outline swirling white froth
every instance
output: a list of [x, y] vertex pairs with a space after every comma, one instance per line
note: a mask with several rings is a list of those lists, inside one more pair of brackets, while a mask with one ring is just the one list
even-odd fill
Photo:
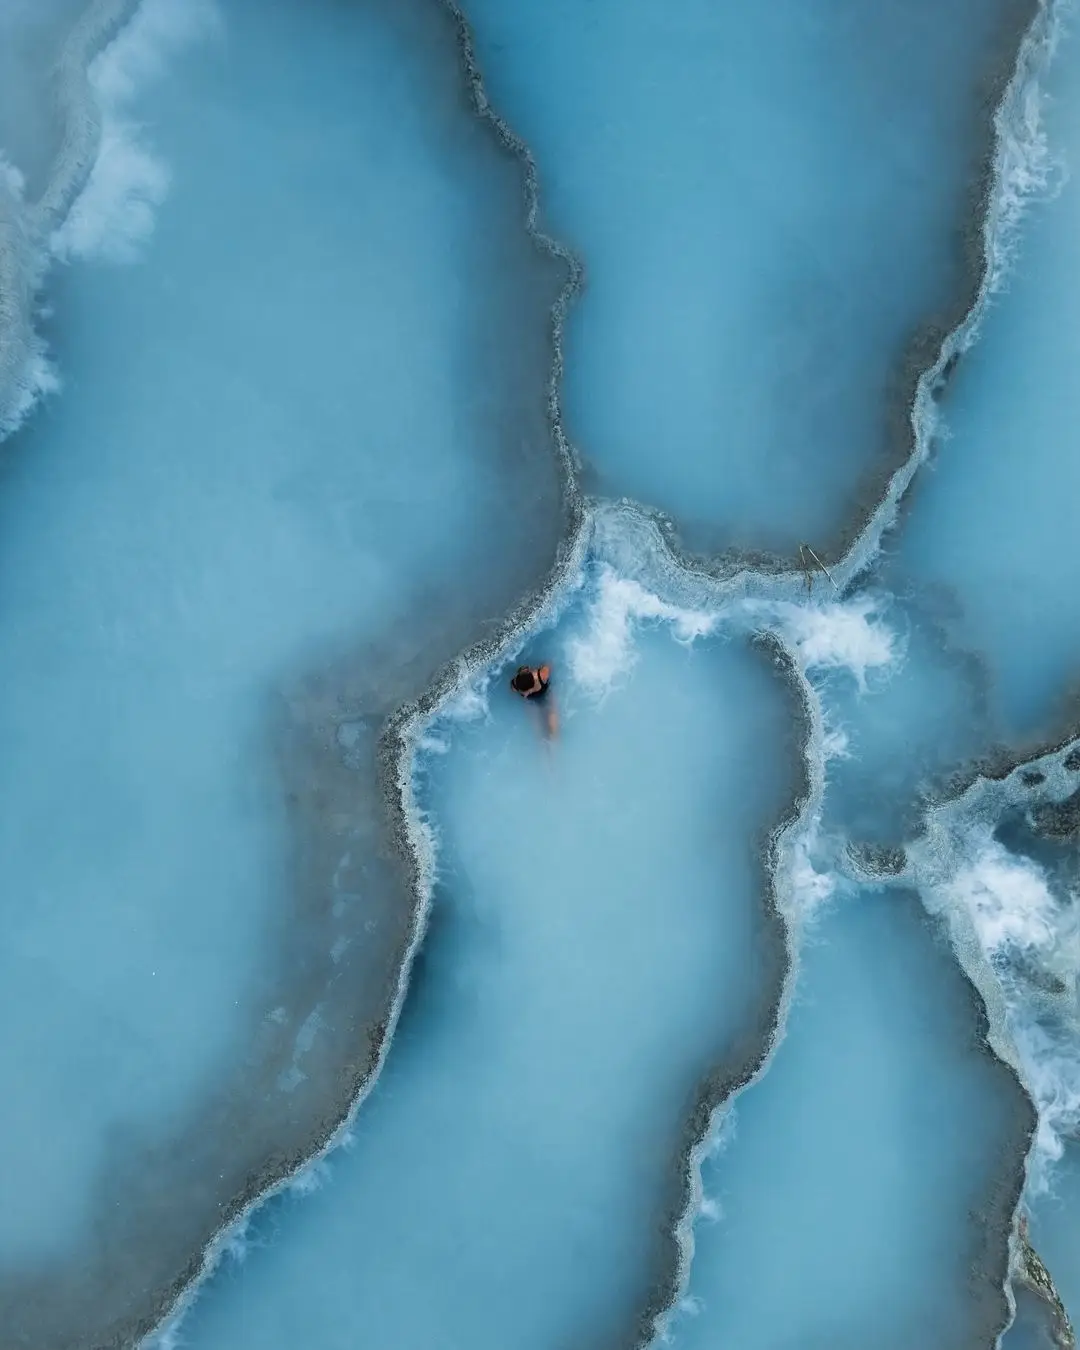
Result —
[[[805, 675], [846, 671], [864, 692], [871, 673], [885, 673], [897, 667], [904, 657], [904, 639], [887, 622], [888, 598], [868, 593], [846, 602], [806, 604], [725, 594], [719, 586], [712, 595], [702, 587], [701, 604], [685, 605], [668, 595], [663, 568], [645, 568], [638, 577], [626, 575], [606, 561], [596, 567], [593, 600], [588, 607], [586, 628], [567, 643], [567, 651], [573, 676], [580, 685], [601, 697], [633, 663], [633, 633], [638, 624], [656, 622], [670, 623], [676, 640], [688, 644], [721, 630], [771, 632], [781, 639]], [[844, 746], [838, 740], [832, 749], [841, 754]]]
[[988, 960], [996, 961], [1016, 951], [1048, 950], [1054, 945], [1061, 910], [1052, 894], [1045, 872], [1030, 860], [1015, 857], [993, 838], [988, 829], [980, 828], [972, 841], [975, 851], [971, 862], [961, 867], [945, 887], [950, 902], [961, 906], [970, 914]]
[[[160, 75], [173, 54], [216, 30], [219, 16], [213, 0], [144, 0], [110, 44], [85, 67], [86, 56], [110, 25], [122, 21], [127, 7], [119, 1], [90, 8], [74, 30], [58, 71], [67, 126], [63, 145], [50, 170], [51, 177], [39, 200], [25, 200], [22, 175], [0, 155], [0, 440], [15, 431], [42, 396], [56, 391], [60, 384], [36, 325], [40, 292], [50, 261], [94, 257], [123, 262], [133, 261], [153, 229], [155, 211], [168, 192], [170, 173], [130, 114], [134, 96]], [[84, 186], [68, 209], [71, 192], [78, 182]]]
[[608, 564], [599, 567], [594, 597], [589, 605], [585, 628], [567, 641], [567, 654], [571, 675], [578, 685], [595, 697], [603, 697], [635, 663], [634, 632], [636, 625], [652, 621], [669, 623], [676, 641], [690, 643], [715, 631], [719, 621], [719, 612], [687, 609], [665, 602], [636, 580], [621, 576]]
[[873, 671], [883, 671], [895, 666], [903, 657], [903, 643], [899, 636], [886, 622], [887, 601], [881, 596], [864, 594], [848, 602], [813, 605], [801, 605], [785, 602], [754, 607], [774, 622], [786, 644], [794, 651], [801, 667], [807, 674], [843, 670], [850, 673], [862, 692], [867, 688], [867, 675]]
[[[1030, 206], [1059, 190], [1067, 175], [1065, 161], [1052, 149], [1045, 126], [1047, 95], [1040, 76], [1052, 61], [1061, 37], [1064, 6], [1046, 3], [1025, 42], [1014, 78], [994, 118], [997, 141], [996, 190], [990, 201], [984, 228], [987, 265], [984, 292], [989, 297], [1003, 288], [1015, 261], [1020, 241], [1020, 228]], [[963, 345], [968, 347], [977, 335], [978, 321], [970, 326]]]
[[68, 215], [51, 237], [51, 252], [59, 259], [98, 257], [114, 262], [134, 262], [153, 230], [156, 211], [167, 196], [171, 171], [149, 144], [144, 130], [134, 118], [131, 106], [146, 86], [160, 78], [169, 60], [181, 50], [219, 30], [219, 15], [213, 0], [144, 0], [132, 20], [90, 66], [89, 80], [103, 119], [98, 153], [85, 186]]
[[1077, 1018], [1076, 998], [1080, 975], [1080, 905], [1076, 896], [1056, 882], [1031, 858], [1010, 852], [995, 837], [984, 818], [948, 828], [948, 807], [937, 820], [931, 819], [928, 839], [910, 846], [914, 874], [930, 910], [940, 910], [950, 919], [959, 948], [965, 948], [964, 932], [972, 937], [993, 977], [993, 987], [975, 977], [987, 1001], [992, 1020], [1003, 1020], [1010, 1049], [1038, 1113], [1037, 1132], [1028, 1163], [1027, 1195], [1030, 1200], [1051, 1189], [1054, 1164], [1061, 1158], [1065, 1139], [1080, 1130], [1080, 1022]]

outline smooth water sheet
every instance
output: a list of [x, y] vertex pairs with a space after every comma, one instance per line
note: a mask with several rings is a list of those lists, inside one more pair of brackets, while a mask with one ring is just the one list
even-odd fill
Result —
[[542, 1350], [568, 1343], [632, 1343], [654, 1287], [663, 1292], [673, 1270], [672, 1225], [684, 1200], [684, 1151], [702, 1125], [696, 1106], [755, 1062], [771, 1017], [783, 963], [778, 922], [769, 912], [758, 844], [777, 820], [791, 791], [790, 697], [770, 659], [737, 642], [684, 650], [663, 631], [644, 634], [634, 672], [600, 703], [582, 683], [611, 638], [577, 617], [535, 644], [535, 658], [554, 658], [562, 731], [558, 744], [545, 747], [536, 717], [498, 680], [483, 724], [452, 728], [447, 753], [430, 752], [423, 801], [439, 825], [440, 868], [430, 927], [386, 1069], [355, 1125], [352, 1148], [330, 1160], [330, 1183], [300, 1204], [286, 1197], [254, 1220], [245, 1265], [225, 1264], [181, 1330], [192, 1350], [287, 1350], [300, 1342], [316, 1350], [364, 1342], [445, 1350]]
[[765, 548], [793, 555], [804, 540], [826, 556], [851, 529], [910, 445], [908, 408], [919, 368], [933, 363], [939, 341], [972, 303], [981, 265], [978, 210], [992, 148], [992, 98], [1011, 73], [1019, 37], [1035, 9], [1029, 0], [835, 0], [719, 5], [705, 0], [464, 0], [492, 103], [537, 157], [545, 221], [587, 262], [587, 288], [569, 321], [565, 401], [569, 430], [595, 488], [670, 512], [692, 549]]
[[704, 1168], [705, 1212], [698, 1221], [688, 1303], [674, 1325], [673, 1343], [680, 1350], [789, 1350], [910, 1350], [914, 1346], [967, 1350], [988, 1346], [1007, 1315], [1000, 1284], [1006, 1261], [1007, 1221], [1015, 1196], [1002, 1193], [1027, 1130], [1027, 1108], [1013, 1075], [978, 1044], [982, 1019], [972, 991], [911, 894], [866, 892], [834, 905], [808, 933], [789, 1029], [766, 1076], [742, 1096], [717, 1152]]

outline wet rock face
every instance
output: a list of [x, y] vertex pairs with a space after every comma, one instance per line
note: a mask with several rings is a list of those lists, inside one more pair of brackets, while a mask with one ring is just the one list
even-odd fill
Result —
[[869, 842], [852, 842], [849, 846], [849, 853], [858, 867], [871, 875], [894, 876], [903, 872], [907, 861], [905, 849], [901, 846], [894, 846]]
[[1073, 837], [1080, 833], [1080, 788], [1061, 803], [1040, 803], [1031, 809], [1031, 820], [1035, 831], [1049, 838], [1060, 840]]
[[[1075, 1350], [1076, 1340], [1071, 1321], [1048, 1269], [1031, 1242], [1027, 1218], [1021, 1219], [1018, 1229], [1018, 1267], [1014, 1280], [1014, 1287], [1017, 1294], [1017, 1322], [1023, 1327], [1038, 1328], [1041, 1333], [1040, 1344], [1058, 1350]], [[1011, 1335], [1004, 1344], [1012, 1350], [1013, 1340]], [[1026, 1305], [1021, 1302], [1026, 1292], [1028, 1301]], [[1021, 1342], [1017, 1341], [1016, 1350], [1021, 1350]]]

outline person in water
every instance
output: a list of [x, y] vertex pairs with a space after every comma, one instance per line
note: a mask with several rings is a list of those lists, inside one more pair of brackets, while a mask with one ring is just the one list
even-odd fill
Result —
[[511, 685], [515, 692], [527, 699], [541, 699], [547, 694], [550, 684], [550, 667], [546, 665], [535, 668], [524, 665], [519, 667], [511, 681]]
[[552, 737], [556, 734], [558, 723], [557, 715], [553, 701], [549, 694], [551, 678], [551, 669], [547, 664], [536, 668], [523, 665], [518, 668], [511, 681], [511, 689], [526, 700], [538, 704], [542, 702], [545, 704], [547, 734]]

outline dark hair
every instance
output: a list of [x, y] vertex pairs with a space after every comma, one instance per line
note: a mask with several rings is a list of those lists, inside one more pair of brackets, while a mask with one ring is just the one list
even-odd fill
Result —
[[526, 692], [532, 689], [535, 681], [534, 672], [529, 666], [521, 666], [513, 678], [511, 682], [514, 689], [520, 692]]

